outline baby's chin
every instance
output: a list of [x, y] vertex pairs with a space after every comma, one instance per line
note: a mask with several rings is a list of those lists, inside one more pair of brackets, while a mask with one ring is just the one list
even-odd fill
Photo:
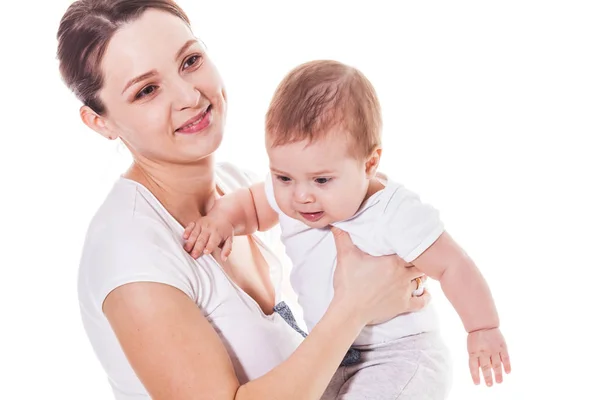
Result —
[[330, 215], [323, 211], [323, 215], [317, 220], [313, 221], [309, 218], [304, 218], [301, 214], [297, 213], [290, 217], [314, 229], [329, 229], [332, 224], [343, 221], [352, 217], [354, 215], [351, 215], [346, 218], [335, 217]]
[[314, 223], [306, 221], [300, 221], [303, 222], [306, 226], [307, 224], [310, 228], [317, 229], [328, 229], [330, 228], [333, 221], [322, 221], [324, 222], [319, 221]]

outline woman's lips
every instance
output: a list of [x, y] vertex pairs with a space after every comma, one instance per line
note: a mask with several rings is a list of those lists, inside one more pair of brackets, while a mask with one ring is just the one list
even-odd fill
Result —
[[206, 110], [202, 112], [195, 117], [190, 120], [184, 125], [176, 130], [177, 133], [186, 134], [192, 134], [197, 133], [203, 130], [209, 126], [212, 119], [212, 107], [213, 106], [209, 105]]

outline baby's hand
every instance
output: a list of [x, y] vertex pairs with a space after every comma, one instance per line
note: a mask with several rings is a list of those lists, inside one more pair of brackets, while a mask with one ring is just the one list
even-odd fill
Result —
[[224, 218], [220, 218], [213, 216], [205, 216], [190, 224], [186, 227], [183, 236], [184, 242], [184, 249], [191, 254], [192, 257], [196, 259], [203, 254], [210, 254], [219, 247], [222, 246], [221, 257], [224, 262], [230, 254], [232, 249], [232, 242], [234, 234], [234, 228], [231, 223]]
[[511, 366], [506, 344], [502, 334], [498, 328], [475, 331], [468, 334], [467, 344], [469, 355], [469, 366], [473, 381], [477, 386], [480, 382], [480, 378], [479, 369], [481, 368], [482, 373], [487, 386], [493, 386], [492, 369], [493, 369], [496, 382], [500, 384], [503, 380], [502, 375], [502, 366], [504, 366], [504, 370], [507, 374], [511, 372]]

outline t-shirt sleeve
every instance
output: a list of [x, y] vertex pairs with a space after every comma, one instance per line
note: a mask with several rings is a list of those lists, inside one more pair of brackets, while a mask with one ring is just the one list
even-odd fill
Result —
[[266, 197], [269, 204], [279, 215], [284, 214], [278, 206], [275, 198], [272, 178], [272, 174], [268, 173], [265, 179], [265, 187]]
[[382, 225], [380, 229], [381, 239], [386, 245], [407, 262], [411, 262], [419, 256], [437, 240], [444, 231], [444, 226], [439, 216], [439, 212], [429, 204], [423, 203], [418, 195], [399, 185], [387, 204], [382, 219]]
[[107, 227], [94, 232], [87, 237], [82, 258], [80, 273], [80, 281], [88, 292], [91, 302], [101, 309], [103, 302], [110, 292], [123, 285], [136, 282], [153, 282], [165, 284], [177, 288], [194, 300], [198, 300], [200, 282], [198, 277], [189, 261], [183, 255], [181, 244], [172, 234], [158, 223], [151, 221], [147, 222], [133, 219], [129, 222], [121, 224], [117, 227]]
[[216, 174], [219, 178], [219, 184], [225, 187], [221, 187], [226, 193], [242, 187], [247, 187], [259, 182], [261, 181], [259, 175], [250, 170], [246, 169], [240, 168], [233, 164], [228, 162], [221, 162], [217, 164]]

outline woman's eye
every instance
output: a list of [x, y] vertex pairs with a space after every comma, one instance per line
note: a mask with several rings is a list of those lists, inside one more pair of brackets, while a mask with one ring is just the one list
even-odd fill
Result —
[[184, 62], [183, 67], [185, 69], [189, 68], [193, 66], [199, 62], [200, 56], [196, 55], [194, 55], [190, 57]]
[[138, 99], [145, 97], [152, 94], [156, 89], [156, 86], [152, 85], [149, 85], [144, 88], [137, 94], [135, 98]]
[[322, 185], [323, 184], [325, 184], [330, 181], [331, 178], [317, 178], [316, 177], [315, 182]]

